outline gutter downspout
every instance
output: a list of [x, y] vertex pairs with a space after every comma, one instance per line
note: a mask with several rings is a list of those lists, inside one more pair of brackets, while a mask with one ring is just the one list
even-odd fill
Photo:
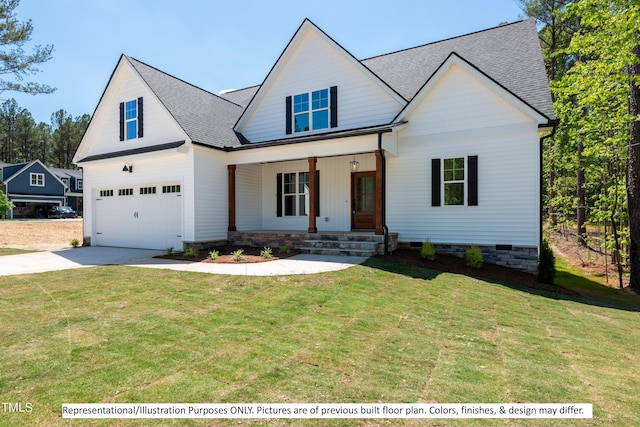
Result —
[[539, 239], [538, 250], [540, 250], [542, 246], [543, 236], [543, 218], [544, 214], [543, 199], [543, 193], [544, 189], [543, 180], [543, 141], [546, 139], [554, 136], [556, 132], [557, 127], [559, 124], [559, 120], [554, 120], [549, 123], [552, 124], [553, 128], [550, 134], [540, 137], [539, 160], [540, 174], [540, 178], [539, 187], [540, 185], [539, 194], [540, 211], [539, 214], [540, 215], [539, 222]]
[[382, 132], [378, 132], [378, 151], [380, 154], [382, 162], [382, 199], [380, 202], [382, 205], [382, 224], [384, 236], [384, 254], [387, 255], [389, 254], [389, 232], [388, 228], [386, 224], [386, 159], [384, 151], [382, 148]]

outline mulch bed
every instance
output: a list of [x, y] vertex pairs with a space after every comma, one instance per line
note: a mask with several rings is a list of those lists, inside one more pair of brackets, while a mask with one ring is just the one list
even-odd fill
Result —
[[505, 282], [524, 286], [528, 288], [551, 292], [562, 295], [577, 296], [579, 293], [557, 285], [539, 282], [534, 275], [517, 270], [493, 264], [484, 263], [481, 269], [475, 269], [467, 266], [464, 259], [448, 255], [438, 254], [436, 260], [432, 261], [428, 261], [421, 258], [419, 250], [396, 250], [390, 255], [378, 256], [378, 258], [393, 262], [421, 267], [429, 268], [440, 271], [461, 274], [471, 277], [499, 282]]
[[[167, 255], [156, 256], [155, 258], [161, 258], [195, 262], [218, 263], [238, 263], [243, 264], [250, 263], [267, 262], [291, 257], [300, 254], [300, 250], [292, 249], [288, 252], [281, 252], [277, 249], [273, 249], [272, 256], [267, 258], [260, 255], [264, 248], [252, 247], [240, 247], [222, 246], [199, 251], [197, 256], [193, 257], [186, 256], [183, 252]], [[243, 249], [243, 254], [240, 261], [236, 261], [234, 257], [231, 253], [239, 249]], [[216, 259], [209, 259], [209, 253], [215, 249], [219, 254]]]
[[[534, 275], [506, 267], [485, 263], [481, 269], [474, 269], [467, 266], [464, 259], [438, 253], [436, 261], [428, 261], [421, 258], [419, 250], [401, 250], [393, 251], [393, 254], [376, 257], [384, 260], [402, 264], [433, 269], [439, 271], [455, 273], [486, 280], [516, 284], [530, 288], [565, 295], [575, 296], [579, 294], [571, 290], [555, 285], [538, 282]], [[242, 247], [244, 253], [240, 261], [236, 261], [231, 253], [241, 248], [229, 246], [224, 246], [199, 251], [197, 257], [189, 257], [180, 252], [170, 255], [155, 256], [161, 258], [196, 262], [219, 263], [248, 263], [267, 262], [291, 257], [300, 254], [300, 250], [294, 249], [282, 254], [278, 249], [274, 249], [272, 257], [266, 258], [259, 254], [264, 248], [252, 247]], [[209, 258], [209, 253], [214, 249], [220, 253], [215, 260]]]

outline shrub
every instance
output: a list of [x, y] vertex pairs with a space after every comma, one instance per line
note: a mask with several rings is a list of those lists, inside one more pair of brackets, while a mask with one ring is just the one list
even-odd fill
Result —
[[75, 238], [71, 239], [70, 243], [73, 248], [77, 248], [79, 245], [79, 240]]
[[269, 258], [272, 257], [272, 249], [269, 247], [264, 247], [262, 251], [260, 253], [261, 256], [265, 258]]
[[168, 247], [165, 249], [165, 253], [167, 256], [171, 256], [173, 253], [174, 248], [172, 247]]
[[1, 216], [15, 207], [8, 199], [5, 193], [1, 190], [0, 191], [0, 216]]
[[556, 272], [555, 263], [555, 257], [547, 239], [543, 239], [538, 260], [537, 271], [538, 269], [538, 281], [551, 284], [555, 281], [554, 280]]
[[481, 250], [476, 246], [472, 246], [466, 250], [466, 265], [472, 268], [479, 269], [483, 266], [483, 256]]
[[427, 260], [432, 261], [436, 259], [436, 254], [435, 249], [432, 243], [428, 240], [426, 240], [422, 245], [422, 247], [420, 253], [422, 258]]
[[237, 262], [241, 260], [244, 253], [244, 250], [242, 249], [237, 249], [237, 250], [232, 252], [233, 259]]
[[292, 250], [287, 246], [286, 245], [284, 246], [279, 249], [280, 251], [280, 253], [285, 253], [285, 254], [290, 252]]
[[188, 248], [184, 253], [185, 256], [194, 258], [198, 256], [198, 251], [196, 248], [190, 247], [192, 248]]
[[217, 250], [211, 250], [208, 255], [210, 259], [215, 260], [219, 255], [219, 251]]

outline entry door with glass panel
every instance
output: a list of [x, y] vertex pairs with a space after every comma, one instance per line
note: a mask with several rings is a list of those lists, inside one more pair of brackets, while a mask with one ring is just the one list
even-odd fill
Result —
[[352, 173], [351, 179], [352, 183], [352, 229], [357, 230], [370, 230], [375, 228], [375, 171], [361, 172]]

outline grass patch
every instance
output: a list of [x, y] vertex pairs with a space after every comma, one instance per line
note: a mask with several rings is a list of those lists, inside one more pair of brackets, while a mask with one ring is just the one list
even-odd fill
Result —
[[38, 251], [32, 250], [28, 250], [9, 248], [0, 248], [0, 256], [11, 255], [23, 254], [28, 253], [36, 252]]
[[[32, 414], [2, 413], [1, 425], [63, 425], [61, 403], [107, 402], [272, 403], [303, 402], [333, 403], [386, 402], [511, 402], [594, 403], [594, 420], [580, 421], [580, 425], [640, 425], [636, 393], [640, 386], [640, 329], [632, 327], [639, 321], [640, 299], [628, 295], [622, 300], [594, 295], [570, 299], [529, 292], [515, 285], [495, 284], [459, 275], [374, 260], [367, 265], [319, 275], [271, 277], [224, 276], [118, 266], [109, 266], [0, 278], [0, 395], [5, 402], [32, 402]], [[437, 425], [548, 425], [525, 420], [440, 420]], [[425, 423], [396, 420], [344, 420], [323, 420], [323, 425], [413, 424]], [[318, 425], [318, 420], [272, 420], [269, 425]], [[124, 420], [117, 425], [166, 425], [168, 420]], [[114, 420], [74, 420], [73, 425], [113, 425]], [[188, 420], [186, 425], [212, 425], [211, 420]], [[237, 425], [239, 420], [215, 420], [214, 425]], [[575, 425], [575, 420], [553, 420], [553, 425]]]

